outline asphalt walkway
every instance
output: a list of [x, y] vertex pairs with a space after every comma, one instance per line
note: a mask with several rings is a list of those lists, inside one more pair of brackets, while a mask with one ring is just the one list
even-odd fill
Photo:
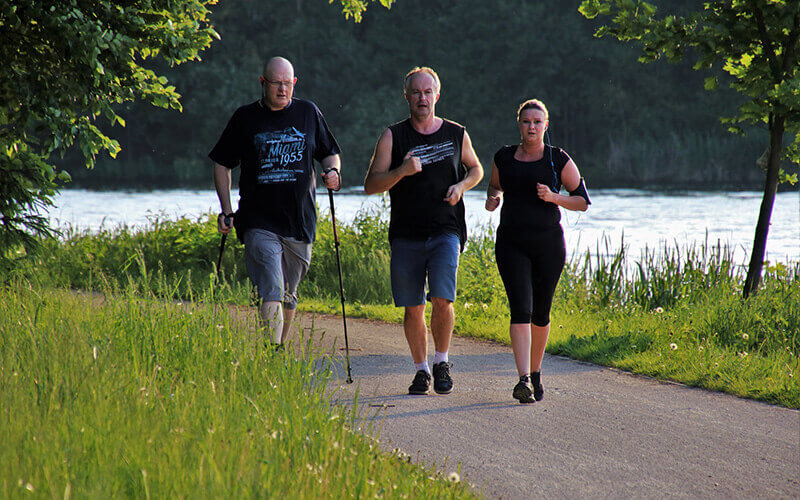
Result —
[[800, 412], [724, 394], [656, 380], [548, 354], [543, 363], [544, 400], [525, 406], [510, 398], [517, 376], [510, 347], [456, 336], [449, 351], [455, 390], [449, 395], [408, 396], [407, 389], [415, 373], [401, 326], [349, 318], [348, 327], [353, 384], [346, 384], [341, 317], [303, 315], [301, 321], [305, 331], [317, 331], [327, 349], [334, 352], [338, 377], [332, 388], [336, 399], [350, 405], [358, 391], [359, 410], [386, 450], [401, 449], [415, 461], [448, 474], [460, 468], [460, 476], [488, 498], [652, 498], [675, 497], [706, 498], [800, 498]]

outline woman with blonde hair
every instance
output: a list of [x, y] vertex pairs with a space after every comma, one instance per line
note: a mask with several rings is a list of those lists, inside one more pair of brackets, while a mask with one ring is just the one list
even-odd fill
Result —
[[[513, 397], [523, 403], [532, 403], [543, 398], [544, 391], [541, 381], [541, 365], [550, 330], [550, 311], [555, 290], [565, 262], [566, 252], [559, 207], [571, 210], [585, 211], [591, 202], [576, 164], [563, 150], [545, 144], [545, 136], [549, 123], [549, 113], [540, 100], [532, 99], [522, 103], [516, 113], [521, 140], [519, 144], [503, 147], [495, 153], [485, 208], [492, 212], [503, 202], [496, 242], [496, 262], [507, 293], [510, 309], [510, 334], [519, 380], [513, 390]], [[562, 185], [569, 195], [558, 194]]]

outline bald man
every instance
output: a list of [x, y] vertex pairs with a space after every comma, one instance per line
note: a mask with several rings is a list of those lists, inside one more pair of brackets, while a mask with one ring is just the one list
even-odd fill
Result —
[[[247, 272], [261, 299], [259, 310], [269, 343], [277, 349], [286, 341], [297, 304], [297, 287], [309, 267], [312, 246], [316, 232], [315, 178], [314, 159], [322, 165], [324, 186], [337, 191], [341, 184], [339, 147], [321, 112], [313, 102], [292, 97], [297, 80], [292, 64], [285, 58], [273, 57], [265, 65], [259, 79], [262, 89], [262, 98], [236, 109], [209, 156], [214, 163], [214, 181], [222, 211], [218, 217], [218, 230], [225, 235], [235, 228], [238, 239], [244, 243]], [[231, 169], [241, 166], [239, 208], [234, 214], [231, 202]]]

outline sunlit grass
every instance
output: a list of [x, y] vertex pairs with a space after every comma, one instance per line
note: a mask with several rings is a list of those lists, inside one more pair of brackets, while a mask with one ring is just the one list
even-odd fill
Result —
[[253, 337], [252, 326], [212, 303], [185, 305], [162, 301], [127, 287], [121, 295], [85, 294], [31, 285], [30, 281], [12, 280], [0, 288], [0, 498], [14, 498], [29, 493], [54, 497], [225, 498], [468, 497], [466, 488], [436, 477], [400, 456], [380, 452], [376, 444], [354, 431], [354, 411], [330, 405], [325, 387], [330, 375], [310, 352], [302, 357], [265, 350]]
[[[746, 301], [741, 298], [744, 269], [733, 262], [729, 247], [717, 241], [686, 247], [668, 246], [646, 249], [641, 256], [629, 255], [623, 242], [615, 252], [607, 242], [567, 263], [553, 305], [550, 352], [793, 407], [800, 407], [798, 352], [800, 343], [800, 265], [793, 263], [767, 266], [759, 294]], [[242, 246], [229, 237], [221, 280], [217, 280], [216, 260], [220, 240], [211, 216], [198, 220], [154, 221], [149, 232], [133, 232], [123, 228], [94, 235], [83, 233], [51, 245], [41, 259], [30, 261], [17, 272], [23, 275], [37, 274], [54, 284], [92, 289], [102, 286], [117, 290], [127, 287], [162, 297], [217, 303], [249, 303], [251, 290], [242, 266]], [[400, 323], [403, 311], [393, 307], [389, 284], [389, 251], [386, 216], [370, 210], [360, 213], [353, 224], [340, 225], [341, 255], [348, 315]], [[494, 236], [488, 228], [471, 238], [460, 262], [456, 308], [457, 333], [508, 343], [508, 312], [506, 296], [494, 260]], [[300, 287], [300, 310], [340, 314], [339, 286], [330, 220], [321, 218], [310, 271]]]

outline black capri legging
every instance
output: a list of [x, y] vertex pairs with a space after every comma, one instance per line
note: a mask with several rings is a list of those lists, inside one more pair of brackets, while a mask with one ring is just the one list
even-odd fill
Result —
[[524, 239], [506, 236], [499, 231], [495, 248], [497, 265], [505, 287], [509, 302], [512, 324], [523, 324], [532, 323], [537, 326], [547, 326], [550, 321], [550, 311], [555, 290], [565, 262], [566, 251], [562, 227], [557, 227], [526, 235]]

